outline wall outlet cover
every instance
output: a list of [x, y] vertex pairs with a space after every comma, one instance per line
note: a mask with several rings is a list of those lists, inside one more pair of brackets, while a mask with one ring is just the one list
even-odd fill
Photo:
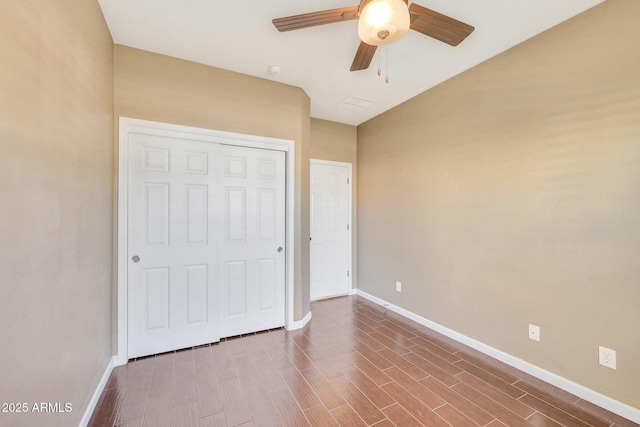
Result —
[[540, 327], [536, 325], [530, 324], [529, 325], [529, 339], [536, 341], [540, 341]]
[[616, 351], [605, 347], [599, 346], [599, 364], [601, 365], [616, 370]]

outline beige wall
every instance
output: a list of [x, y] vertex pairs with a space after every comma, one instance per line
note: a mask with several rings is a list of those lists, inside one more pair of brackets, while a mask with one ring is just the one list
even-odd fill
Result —
[[352, 266], [352, 285], [356, 289], [357, 281], [357, 205], [356, 201], [357, 195], [357, 128], [354, 126], [313, 118], [311, 120], [311, 158], [314, 159], [350, 163], [352, 164]]
[[[640, 7], [638, 0], [611, 0], [514, 48], [358, 127], [359, 288], [461, 333], [632, 406], [640, 408], [640, 144], [640, 39], [636, 30]], [[598, 344], [617, 350], [618, 369], [614, 371], [598, 365]], [[542, 341], [538, 343], [527, 338], [527, 323], [540, 325]], [[394, 281], [403, 281], [403, 293], [394, 292]]]
[[310, 134], [309, 98], [302, 89], [166, 56], [122, 46], [115, 45], [115, 119], [121, 116], [219, 130], [286, 139], [295, 141], [295, 217], [294, 316], [297, 321], [301, 319], [309, 312], [309, 228], [308, 221], [309, 211], [308, 178], [309, 174]]
[[111, 313], [113, 134], [113, 44], [97, 1], [70, 0], [32, 1], [0, 1], [0, 50], [2, 58], [0, 69], [0, 323], [0, 402], [59, 402], [72, 404], [72, 412], [60, 414], [0, 414], [0, 426], [77, 426], [111, 358]]

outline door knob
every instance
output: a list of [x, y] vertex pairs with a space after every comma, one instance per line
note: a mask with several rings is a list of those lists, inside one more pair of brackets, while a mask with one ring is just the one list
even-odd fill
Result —
[[278, 247], [277, 251], [279, 252], [279, 253], [283, 251], [283, 248], [282, 247]]
[[135, 255], [131, 258], [134, 263], [138, 263], [140, 261], [140, 257], [136, 255]]

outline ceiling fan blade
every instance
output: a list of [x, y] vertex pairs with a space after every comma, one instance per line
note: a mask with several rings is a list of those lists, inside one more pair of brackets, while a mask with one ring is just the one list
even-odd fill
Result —
[[351, 7], [339, 8], [303, 14], [281, 18], [273, 19], [272, 22], [278, 31], [282, 32], [300, 29], [315, 26], [358, 19], [358, 6], [353, 6]]
[[376, 51], [377, 46], [369, 45], [361, 41], [350, 69], [350, 71], [354, 71], [363, 70], [368, 68]]
[[421, 33], [456, 47], [476, 28], [467, 24], [414, 3], [412, 3], [409, 8], [411, 16], [411, 21], [410, 28]]

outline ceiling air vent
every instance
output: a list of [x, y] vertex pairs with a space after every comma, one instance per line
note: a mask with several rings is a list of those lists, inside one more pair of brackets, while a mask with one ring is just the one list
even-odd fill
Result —
[[352, 96], [347, 98], [346, 98], [339, 103], [336, 108], [344, 110], [356, 112], [360, 112], [374, 103], [374, 101], [362, 98]]

